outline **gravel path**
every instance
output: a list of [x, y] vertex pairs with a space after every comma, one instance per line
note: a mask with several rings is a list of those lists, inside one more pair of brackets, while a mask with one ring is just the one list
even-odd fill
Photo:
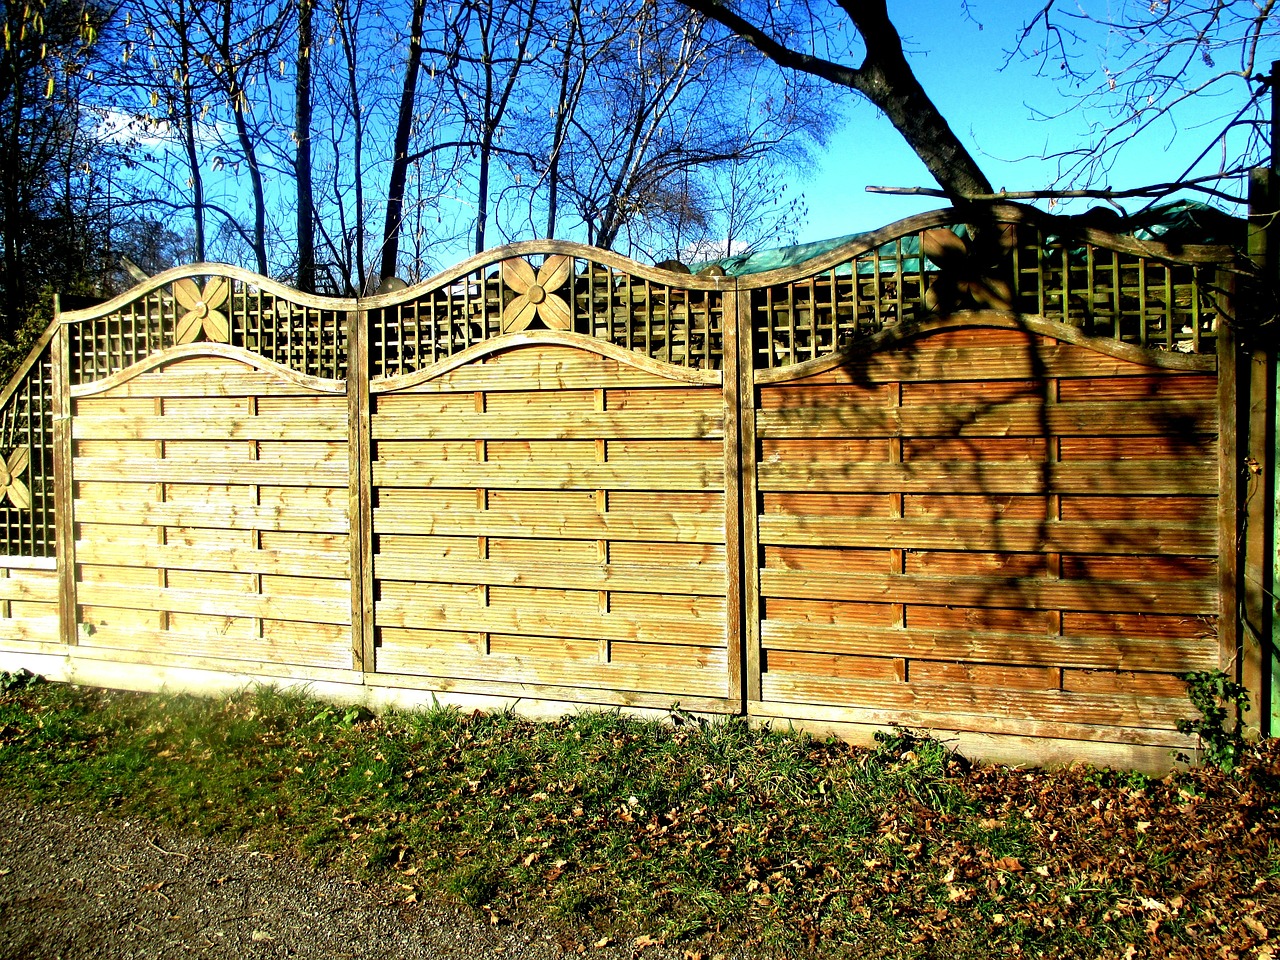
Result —
[[[184, 837], [159, 836], [145, 825], [58, 807], [36, 807], [8, 802], [0, 813], [0, 959], [60, 960], [146, 958], [393, 958], [509, 958], [547, 960], [579, 955], [582, 945], [562, 944], [526, 923], [493, 928], [472, 914], [447, 905], [404, 905], [405, 892], [394, 887], [365, 885], [325, 875], [289, 858], [271, 859], [252, 851]], [[643, 956], [644, 960], [683, 960], [686, 951], [652, 946], [639, 951], [629, 944], [585, 947], [586, 955], [606, 960]]]

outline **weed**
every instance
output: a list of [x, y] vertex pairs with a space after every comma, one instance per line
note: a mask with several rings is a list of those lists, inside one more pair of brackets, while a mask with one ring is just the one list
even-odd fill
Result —
[[348, 728], [360, 723], [366, 722], [372, 719], [374, 715], [368, 708], [360, 705], [354, 705], [343, 708], [331, 706], [326, 706], [313, 716], [309, 722], [314, 725], [335, 725]]
[[[1227, 772], [1232, 772], [1246, 747], [1239, 717], [1250, 709], [1250, 699], [1246, 688], [1231, 679], [1221, 670], [1188, 672], [1179, 676], [1187, 683], [1188, 698], [1200, 714], [1200, 718], [1193, 720], [1182, 719], [1177, 721], [1177, 729], [1184, 734], [1194, 734], [1198, 737], [1202, 762]], [[1180, 753], [1177, 759], [1190, 763], [1190, 758]]]
[[15, 672], [0, 671], [0, 691], [11, 691], [29, 689], [44, 682], [44, 678], [23, 668]]

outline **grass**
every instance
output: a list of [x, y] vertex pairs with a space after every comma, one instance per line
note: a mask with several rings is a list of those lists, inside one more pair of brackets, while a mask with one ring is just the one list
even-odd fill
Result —
[[538, 918], [577, 943], [646, 938], [715, 951], [743, 945], [761, 953], [960, 958], [1018, 954], [1075, 957], [1136, 954], [1260, 957], [1280, 925], [1280, 750], [1273, 744], [1251, 751], [1233, 775], [1198, 769], [1159, 780], [1082, 768], [1049, 773], [969, 764], [936, 742], [899, 731], [871, 751], [736, 722], [702, 723], [676, 711], [670, 723], [640, 722], [611, 713], [583, 713], [551, 724], [441, 709], [377, 717], [264, 687], [220, 700], [133, 694], [38, 683], [0, 691], [0, 792], [34, 803], [83, 805], [146, 818], [158, 826], [296, 855], [326, 869], [398, 883], [408, 899], [449, 898], [502, 922]]

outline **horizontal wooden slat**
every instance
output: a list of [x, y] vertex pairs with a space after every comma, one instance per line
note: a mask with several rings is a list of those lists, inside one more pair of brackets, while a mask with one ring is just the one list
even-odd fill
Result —
[[7, 640], [46, 643], [55, 643], [59, 641], [59, 620], [56, 605], [51, 604], [45, 609], [49, 612], [42, 616], [18, 616], [7, 618], [0, 618], [0, 638]]
[[562, 615], [532, 611], [509, 606], [488, 606], [456, 604], [439, 604], [399, 598], [378, 600], [375, 605], [375, 622], [379, 626], [490, 632], [603, 640], [682, 644], [690, 646], [723, 646], [725, 642], [724, 622], [709, 619], [665, 617], [661, 619], [593, 614], [582, 611]]
[[1208, 460], [1174, 462], [1114, 461], [1077, 461], [1049, 464], [1020, 461], [993, 462], [937, 461], [920, 460], [897, 463], [837, 462], [803, 462], [803, 450], [795, 450], [797, 462], [768, 461], [758, 464], [759, 489], [766, 492], [781, 491], [959, 494], [1215, 494], [1217, 490], [1216, 462]]
[[1190, 717], [1195, 711], [1185, 698], [1160, 698], [1115, 694], [1091, 694], [1068, 692], [977, 688], [963, 684], [919, 683], [887, 683], [851, 679], [814, 677], [783, 673], [765, 673], [761, 681], [765, 701], [855, 705], [868, 709], [937, 710], [944, 705], [947, 713], [1116, 726], [1174, 728], [1177, 720]]
[[[1044, 345], [1025, 335], [1016, 344], [981, 346], [946, 346], [933, 335], [914, 343], [911, 350], [894, 350], [857, 358], [852, 364], [792, 382], [807, 385], [846, 382], [852, 378], [871, 383], [906, 381], [948, 381], [952, 380], [1101, 377], [1143, 377], [1153, 375], [1151, 367], [1108, 356], [1082, 346], [1061, 343]], [[1166, 374], [1166, 378], [1201, 378], [1203, 374]]]
[[347, 533], [349, 528], [346, 505], [330, 507], [309, 504], [294, 510], [277, 505], [235, 505], [207, 507], [195, 504], [159, 502], [145, 503], [116, 503], [76, 499], [73, 504], [76, 521], [154, 526], [203, 527], [242, 530], [257, 530]]
[[374, 556], [374, 576], [381, 580], [386, 580], [565, 588], [572, 589], [708, 595], [722, 594], [726, 586], [724, 565], [672, 566], [630, 566], [606, 563], [588, 564], [573, 563], [511, 564], [490, 560], [466, 562], [455, 559], [439, 560], [428, 558], [417, 559], [404, 556]]
[[76, 543], [77, 562], [137, 567], [316, 577], [348, 578], [350, 566], [349, 552], [304, 551], [282, 551], [239, 547], [199, 548], [169, 545], [127, 543], [123, 544], [81, 540]]
[[224, 460], [197, 461], [158, 459], [111, 459], [82, 457], [73, 460], [73, 475], [79, 480], [117, 480], [126, 478], [135, 483], [192, 483], [293, 486], [306, 487], [345, 487], [348, 483], [347, 464], [337, 461], [283, 463], [248, 460], [228, 462]]
[[254, 617], [333, 624], [349, 624], [351, 613], [349, 598], [344, 600], [283, 596], [269, 596], [240, 592], [190, 589], [150, 588], [81, 582], [77, 586], [77, 599], [81, 604], [139, 610], [182, 612], [234, 617]]
[[580, 660], [553, 660], [538, 657], [482, 656], [469, 660], [459, 656], [443, 657], [432, 655], [429, 647], [419, 652], [412, 644], [390, 641], [378, 648], [378, 671], [485, 681], [496, 684], [509, 682], [594, 687], [618, 692], [631, 691], [663, 692], [673, 695], [723, 696], [726, 690], [724, 655], [712, 656], [705, 667], [681, 667], [668, 664], [596, 663]]
[[224, 674], [236, 674], [247, 682], [256, 677], [275, 677], [317, 682], [360, 683], [361, 675], [348, 668], [325, 667], [288, 663], [274, 663], [268, 661], [201, 656], [155, 650], [138, 651], [124, 648], [77, 646], [66, 652], [75, 660], [92, 660], [126, 664], [138, 664], [150, 673], [157, 668], [171, 668], [215, 671]]
[[373, 440], [421, 439], [621, 439], [625, 438], [648, 439], [678, 438], [687, 439], [717, 439], [724, 436], [721, 415], [642, 410], [638, 412], [576, 412], [571, 416], [552, 411], [520, 414], [474, 413], [429, 420], [390, 413], [373, 415], [371, 423]]
[[1217, 531], [1213, 526], [1173, 523], [1053, 521], [926, 520], [818, 517], [791, 517], [767, 514], [759, 517], [759, 539], [764, 544], [800, 544], [830, 547], [864, 547], [982, 551], [1024, 551], [1132, 555], [1164, 554], [1201, 556], [1217, 553]]
[[1060, 688], [1061, 669], [1054, 667], [1019, 665], [961, 663], [912, 659], [909, 663], [911, 684], [950, 684], [1016, 690], [1056, 690]]
[[451, 535], [562, 539], [610, 539], [659, 542], [672, 539], [682, 542], [724, 543], [724, 515], [688, 513], [659, 513], [649, 517], [604, 513], [591, 515], [517, 514], [497, 510], [449, 513], [419, 512], [398, 505], [394, 507], [380, 507], [374, 509], [374, 533]]
[[1175, 429], [1184, 434], [1216, 432], [1216, 404], [1203, 402], [1151, 401], [1125, 404], [1048, 404], [1009, 403], [996, 405], [962, 404], [932, 407], [886, 407], [832, 405], [760, 411], [757, 415], [757, 430], [760, 437], [900, 436], [905, 437], [940, 436], [1038, 436], [1047, 433], [1057, 436], [1136, 436], [1165, 433]]
[[484, 362], [467, 364], [407, 389], [403, 393], [423, 393], [504, 389], [512, 390], [605, 388], [616, 387], [688, 388], [687, 382], [669, 379], [610, 358], [572, 348], [541, 346], [522, 349], [486, 358]]
[[160, 630], [129, 627], [98, 626], [91, 632], [84, 633], [78, 642], [81, 647], [117, 650], [126, 650], [205, 658], [225, 658], [267, 664], [293, 664], [335, 668], [351, 668], [350, 636], [307, 642], [289, 642], [266, 637], [232, 637], [215, 633], [199, 633], [188, 630]]
[[[796, 720], [804, 727], [816, 721], [820, 731], [828, 724], [858, 724], [867, 735], [874, 729], [895, 725], [939, 731], [944, 742], [950, 740], [952, 731], [976, 733], [979, 744], [992, 734], [1000, 739], [1013, 738], [1023, 742], [1026, 750], [1033, 750], [1043, 745], [1037, 738], [1059, 745], [1058, 760], [1072, 759], [1079, 753], [1068, 745], [1068, 741], [1091, 741], [1093, 745], [1141, 745], [1155, 752], [1154, 768], [1167, 763], [1171, 750], [1194, 747], [1195, 739], [1170, 728], [1134, 727], [1069, 722], [1058, 719], [1040, 720], [1023, 717], [1013, 718], [947, 712], [945, 703], [932, 703], [913, 708], [865, 708], [853, 706], [791, 702], [781, 703], [750, 701], [747, 706], [748, 715], [763, 720], [785, 721]], [[1125, 753], [1121, 753], [1117, 765], [1122, 766], [1128, 761]]]
[[[171, 368], [161, 372], [146, 373], [112, 387], [109, 392], [109, 397], [154, 398], [187, 397], [209, 398], [216, 397], [250, 397], [268, 394], [274, 397], [318, 397], [317, 391], [300, 383], [243, 369], [230, 369], [230, 365], [223, 369], [217, 370]], [[82, 403], [99, 397], [76, 398], [77, 414]], [[346, 406], [344, 397], [339, 402]]]
[[1063, 674], [1062, 688], [1069, 692], [1096, 693], [1112, 693], [1162, 697], [1185, 697], [1189, 691], [1187, 681], [1171, 673], [1143, 672], [1112, 669], [1093, 670], [1066, 670]]
[[58, 602], [58, 581], [55, 577], [43, 576], [43, 571], [33, 572], [38, 575], [31, 575], [26, 572], [10, 571], [10, 575], [0, 577], [0, 600], [16, 600], [42, 602]]
[[341, 440], [347, 437], [346, 419], [324, 411], [313, 412], [304, 410], [294, 413], [235, 417], [179, 415], [141, 417], [77, 417], [72, 419], [72, 435], [74, 439], [164, 440], [273, 440], [318, 441]]
[[1084, 668], [1104, 668], [1174, 672], [1215, 668], [1218, 660], [1216, 639], [1159, 640], [1134, 638], [1037, 636], [1033, 634], [907, 627], [879, 627], [764, 619], [761, 623], [761, 640], [766, 649], [829, 652], [838, 654]]
[[762, 596], [947, 605], [963, 605], [1040, 610], [1124, 611], [1138, 613], [1172, 613], [1209, 614], [1217, 611], [1218, 597], [1215, 582], [1160, 583], [1156, 584], [1038, 579], [856, 574], [847, 575], [768, 569], [760, 570], [760, 585]]
[[618, 462], [601, 464], [581, 462], [546, 463], [525, 461], [505, 462], [491, 460], [483, 462], [412, 460], [373, 461], [372, 474], [374, 486], [539, 489], [724, 490], [724, 461]]

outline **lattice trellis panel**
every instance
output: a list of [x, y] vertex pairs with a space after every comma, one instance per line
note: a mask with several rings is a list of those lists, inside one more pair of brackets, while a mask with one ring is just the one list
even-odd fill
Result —
[[0, 528], [5, 556], [54, 557], [53, 455], [52, 448], [53, 396], [51, 351], [47, 345], [33, 363], [14, 385], [15, 389], [0, 411], [0, 489]]
[[87, 384], [111, 375], [167, 347], [196, 342], [226, 343], [244, 348], [300, 373], [332, 380], [347, 376], [347, 310], [336, 300], [332, 308], [316, 306], [275, 293], [238, 276], [212, 274], [204, 277], [181, 277], [126, 302], [110, 313], [68, 324], [72, 384]]
[[412, 373], [498, 335], [530, 329], [564, 330], [588, 334], [663, 362], [694, 369], [719, 369], [723, 362], [722, 291], [689, 288], [676, 280], [660, 281], [656, 270], [640, 274], [578, 256], [534, 254], [485, 264], [414, 296], [405, 302], [371, 311], [369, 352], [372, 376], [389, 377]]

